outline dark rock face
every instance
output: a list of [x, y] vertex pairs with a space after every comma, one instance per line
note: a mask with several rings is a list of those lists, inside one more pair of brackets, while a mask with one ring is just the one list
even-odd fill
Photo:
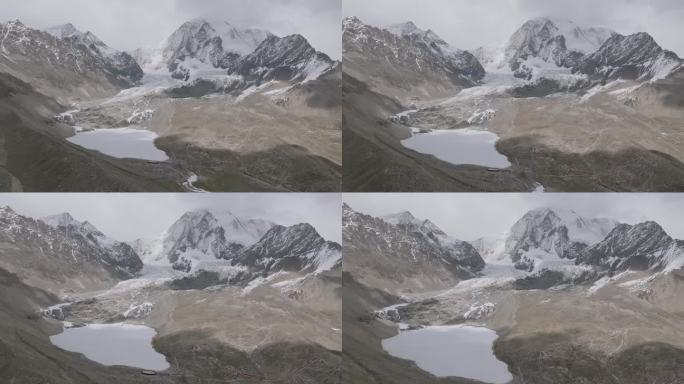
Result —
[[591, 54], [575, 67], [577, 71], [605, 81], [619, 79], [641, 79], [646, 80], [656, 76], [663, 75], [664, 71], [671, 71], [675, 68], [682, 65], [682, 61], [675, 53], [662, 49], [649, 34], [642, 32], [626, 36], [615, 34], [602, 45], [599, 50]]
[[[527, 83], [524, 85], [513, 88], [509, 91], [510, 95], [516, 98], [542, 97], [559, 92], [573, 92], [582, 89], [590, 83], [587, 81], [577, 81], [568, 86], [564, 86], [557, 80], [544, 78], [540, 78], [535, 81]], [[527, 80], [531, 78], [531, 73], [526, 76]]]
[[264, 82], [272, 80], [285, 81], [302, 81], [310, 74], [314, 72], [321, 74], [333, 68], [335, 64], [328, 56], [315, 50], [303, 36], [296, 34], [281, 38], [273, 35], [268, 37], [251, 53], [236, 61], [228, 67], [228, 73], [241, 75], [248, 81]]
[[366, 25], [357, 18], [348, 18], [344, 21], [343, 44], [345, 53], [356, 53], [376, 62], [391, 66], [400, 67], [420, 73], [428, 72], [446, 76], [457, 86], [466, 86], [473, 85], [485, 75], [485, 71], [475, 56], [469, 52], [456, 49], [451, 47], [442, 39], [432, 31], [423, 31], [419, 29], [412, 23], [393, 27], [391, 31]]
[[636, 225], [620, 224], [602, 241], [588, 249], [577, 259], [576, 263], [595, 266], [613, 273], [629, 270], [636, 270], [659, 269], [665, 267], [669, 261], [684, 254], [684, 242], [672, 239], [656, 222], [646, 222]]
[[186, 276], [172, 280], [169, 284], [170, 288], [176, 290], [200, 290], [208, 287], [217, 285], [222, 283], [223, 281], [217, 272], [201, 270], [192, 275]]
[[238, 257], [233, 260], [233, 265], [240, 265], [247, 266], [260, 273], [269, 273], [279, 271], [298, 271], [311, 272], [317, 269], [320, 260], [341, 252], [341, 246], [337, 243], [325, 241], [310, 224], [304, 223], [286, 227], [278, 225], [273, 227], [264, 235], [260, 241], [244, 250]]
[[514, 284], [515, 289], [524, 290], [547, 289], [560, 284], [566, 281], [565, 275], [561, 271], [544, 270], [539, 273], [516, 280]]

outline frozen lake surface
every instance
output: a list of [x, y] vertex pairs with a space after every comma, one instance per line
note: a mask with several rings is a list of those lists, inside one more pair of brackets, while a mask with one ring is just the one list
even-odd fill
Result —
[[413, 133], [412, 137], [401, 141], [402, 145], [418, 152], [432, 155], [441, 160], [454, 164], [469, 164], [501, 169], [512, 165], [507, 158], [496, 150], [495, 146], [498, 136], [491, 132], [465, 128], [454, 130], [436, 130], [426, 133]]
[[135, 158], [156, 161], [163, 161], [168, 160], [167, 154], [155, 147], [154, 142], [157, 136], [155, 133], [147, 130], [126, 128], [106, 128], [80, 132], [66, 140], [86, 148], [95, 150], [114, 157], [121, 158]]
[[89, 359], [104, 365], [121, 365], [160, 371], [170, 368], [165, 356], [155, 351], [152, 345], [152, 340], [156, 333], [154, 329], [145, 326], [120, 323], [114, 324], [91, 324], [81, 327], [65, 329], [63, 333], [50, 337], [51, 342], [64, 350], [81, 353]]
[[454, 326], [433, 326], [415, 330], [401, 332], [396, 336], [382, 341], [383, 349], [393, 356], [414, 361], [422, 369], [439, 377], [453, 376], [474, 379], [489, 383], [504, 384], [513, 379], [506, 364], [495, 357], [492, 346], [498, 335], [488, 328], [457, 325]]

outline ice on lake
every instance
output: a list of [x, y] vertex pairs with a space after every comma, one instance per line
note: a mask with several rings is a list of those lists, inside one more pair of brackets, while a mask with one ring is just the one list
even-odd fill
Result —
[[410, 138], [401, 141], [402, 145], [415, 151], [426, 154], [430, 154], [441, 160], [454, 164], [468, 164], [500, 169], [508, 168], [511, 164], [506, 157], [497, 151], [495, 145], [498, 139], [497, 135], [491, 132], [466, 128], [454, 130], [436, 130], [425, 133], [414, 132]]
[[169, 159], [166, 154], [154, 145], [154, 140], [158, 137], [155, 133], [148, 130], [127, 128], [107, 128], [80, 132], [66, 140], [83, 147], [98, 151], [110, 156], [121, 158], [135, 158], [156, 161], [165, 161]]
[[104, 365], [120, 365], [160, 371], [170, 367], [164, 356], [153, 349], [152, 340], [156, 333], [154, 329], [145, 326], [120, 323], [113, 324], [89, 324], [85, 326], [65, 329], [63, 333], [49, 337], [51, 342], [62, 349], [73, 352], [81, 353], [89, 359]]
[[400, 332], [397, 336], [382, 340], [382, 348], [393, 356], [414, 361], [420, 368], [439, 377], [453, 376], [478, 380], [489, 383], [503, 384], [512, 380], [512, 376], [509, 372], [505, 363], [497, 359], [493, 352], [493, 343], [498, 336], [495, 332], [487, 328], [470, 326], [456, 325], [452, 326], [431, 326], [420, 329]]

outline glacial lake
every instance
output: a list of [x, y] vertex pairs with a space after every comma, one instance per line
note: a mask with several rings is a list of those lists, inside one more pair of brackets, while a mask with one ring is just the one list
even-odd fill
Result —
[[505, 363], [497, 359], [492, 351], [493, 343], [498, 336], [495, 332], [487, 328], [470, 326], [456, 325], [452, 326], [431, 326], [416, 330], [403, 331], [394, 337], [382, 340], [382, 348], [393, 356], [414, 361], [420, 368], [439, 377], [453, 376], [479, 380], [487, 383], [504, 384], [512, 380], [512, 376], [509, 372]]
[[155, 133], [148, 130], [127, 128], [105, 128], [79, 132], [66, 140], [83, 147], [98, 151], [110, 156], [121, 158], [133, 158], [156, 161], [165, 161], [169, 159], [166, 154], [154, 145], [154, 140], [158, 137]]
[[491, 132], [465, 128], [454, 130], [436, 130], [425, 133], [418, 133], [414, 131], [411, 137], [401, 141], [402, 145], [415, 151], [426, 154], [430, 154], [441, 160], [454, 164], [468, 164], [500, 169], [506, 168], [512, 165], [507, 158], [496, 150], [495, 145], [498, 139], [497, 135]]
[[63, 333], [49, 337], [51, 342], [62, 349], [73, 352], [81, 353], [89, 359], [104, 365], [120, 365], [160, 371], [170, 368], [165, 356], [155, 351], [152, 345], [152, 340], [156, 333], [154, 329], [145, 326], [120, 323], [114, 324], [91, 324], [81, 327], [65, 329]]

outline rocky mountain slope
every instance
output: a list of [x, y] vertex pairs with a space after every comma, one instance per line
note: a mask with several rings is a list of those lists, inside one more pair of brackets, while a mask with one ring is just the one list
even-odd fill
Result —
[[658, 223], [650, 221], [634, 225], [622, 224], [615, 227], [605, 238], [588, 249], [579, 256], [577, 262], [602, 268], [612, 275], [629, 270], [649, 270], [656, 271], [680, 269], [684, 264], [684, 241], [672, 239]]
[[673, 52], [662, 49], [648, 33], [641, 32], [626, 36], [615, 34], [610, 38], [597, 50], [589, 55], [575, 66], [575, 70], [588, 75], [593, 78], [597, 78], [603, 81], [608, 81], [620, 79], [639, 80], [655, 80], [665, 78], [683, 65], [684, 61]]
[[1, 267], [20, 276], [22, 280], [34, 286], [53, 291], [93, 289], [113, 284], [117, 281], [134, 277], [142, 268], [142, 263], [135, 251], [125, 243], [118, 242], [107, 237], [88, 222], [78, 222], [67, 214], [51, 217], [40, 221], [18, 214], [8, 207], [3, 207], [0, 211], [0, 247], [6, 256], [0, 259]]
[[410, 22], [403, 24], [389, 26], [384, 29], [364, 24], [360, 19], [352, 17], [343, 21], [343, 50], [345, 62], [344, 71], [355, 78], [370, 85], [372, 89], [384, 94], [405, 99], [413, 97], [421, 99], [456, 93], [459, 89], [473, 85], [484, 76], [484, 70], [478, 61], [471, 53], [452, 47], [432, 31], [423, 31]]
[[315, 50], [302, 35], [292, 35], [280, 38], [271, 34], [252, 52], [236, 61], [228, 67], [228, 73], [240, 75], [248, 82], [256, 82], [256, 84], [273, 80], [297, 83], [316, 79], [333, 69], [337, 64], [326, 55]]
[[384, 286], [389, 289], [421, 291], [446, 287], [473, 276], [484, 267], [484, 262], [477, 251], [469, 244], [446, 236], [442, 230], [427, 220], [423, 221], [416, 219], [407, 212], [385, 218], [378, 218], [356, 212], [346, 204], [343, 209], [343, 238], [345, 261], [345, 270], [355, 275], [358, 280], [370, 286]]
[[279, 271], [297, 271], [307, 273], [332, 269], [340, 262], [342, 249], [339, 244], [324, 240], [311, 224], [303, 223], [287, 227], [277, 225], [269, 229], [258, 242], [247, 248], [236, 258], [232, 261], [233, 265], [247, 266], [252, 270], [264, 275], [270, 274]]
[[117, 79], [122, 86], [132, 86], [142, 79], [143, 75], [143, 71], [133, 57], [128, 53], [112, 49], [90, 31], [82, 32], [76, 29], [71, 23], [49, 28], [45, 31], [57, 38], [63, 40], [72, 46], [87, 50], [94, 58], [99, 59], [102, 68]]
[[82, 33], [69, 25], [51, 29], [49, 33], [26, 26], [20, 20], [12, 20], [0, 26], [0, 71], [7, 73], [31, 84], [44, 94], [65, 102], [83, 98], [112, 95], [122, 88], [127, 87], [138, 81], [143, 76], [140, 68], [130, 55], [111, 49], [91, 33]]

